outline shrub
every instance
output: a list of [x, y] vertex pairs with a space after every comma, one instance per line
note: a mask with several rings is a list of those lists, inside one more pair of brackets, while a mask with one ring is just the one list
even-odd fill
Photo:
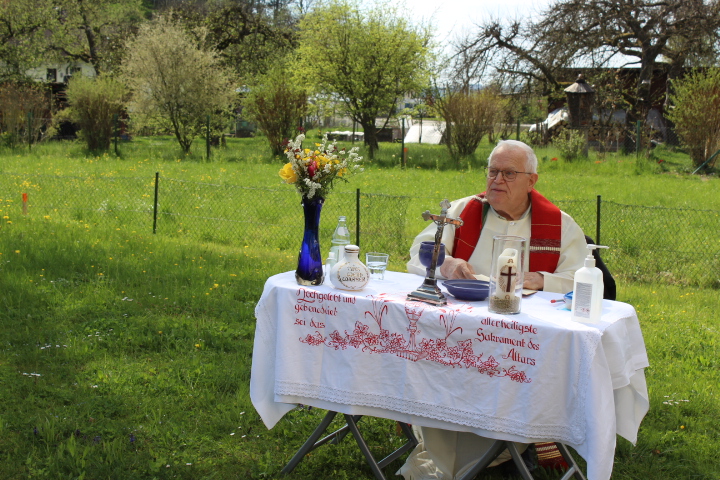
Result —
[[720, 70], [710, 68], [706, 71], [697, 70], [691, 73], [684, 78], [673, 82], [675, 93], [670, 97], [674, 106], [668, 115], [671, 121], [675, 123], [675, 128], [684, 146], [686, 146], [695, 166], [699, 166], [720, 148]]
[[50, 113], [47, 107], [48, 103], [41, 86], [32, 85], [9, 82], [0, 86], [0, 132], [2, 136], [2, 143], [12, 148], [16, 147], [20, 143], [37, 140], [41, 131], [45, 130], [49, 121]]
[[66, 115], [80, 128], [79, 135], [90, 151], [100, 151], [109, 149], [113, 133], [113, 116], [122, 114], [123, 108], [123, 103], [126, 90], [124, 85], [111, 77], [98, 77], [94, 78], [78, 77], [71, 80], [67, 92], [70, 108]]
[[248, 110], [248, 114], [257, 123], [260, 130], [267, 136], [273, 155], [282, 155], [284, 150], [286, 141], [295, 137], [301, 120], [307, 109], [307, 94], [304, 88], [293, 82], [288, 73], [278, 66], [257, 80], [257, 84], [252, 87], [244, 103]]
[[484, 135], [493, 131], [495, 123], [499, 121], [506, 107], [506, 103], [493, 88], [480, 91], [470, 91], [466, 88], [457, 91], [453, 91], [438, 99], [436, 103], [439, 113], [446, 123], [446, 129], [444, 134], [446, 144], [452, 156], [456, 158], [468, 156], [473, 154]]
[[587, 143], [584, 133], [576, 130], [562, 130], [553, 140], [553, 144], [560, 152], [561, 157], [566, 161], [570, 162], [580, 158], [587, 158]]

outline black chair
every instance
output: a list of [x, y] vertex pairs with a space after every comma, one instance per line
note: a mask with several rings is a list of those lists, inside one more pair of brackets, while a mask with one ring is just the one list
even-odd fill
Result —
[[[592, 251], [596, 262], [596, 267], [601, 270], [603, 275], [604, 292], [603, 299], [616, 300], [616, 283], [614, 279], [606, 266], [600, 256], [599, 249], [596, 249]], [[585, 234], [586, 244], [595, 244], [594, 240]]]

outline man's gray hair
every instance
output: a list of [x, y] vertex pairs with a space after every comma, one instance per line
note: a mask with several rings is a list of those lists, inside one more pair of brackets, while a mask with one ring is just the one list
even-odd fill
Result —
[[500, 150], [509, 150], [513, 149], [522, 150], [526, 156], [526, 164], [525, 171], [529, 173], [537, 173], [538, 160], [532, 148], [523, 142], [515, 140], [500, 140], [491, 153], [488, 159], [488, 166], [490, 164], [494, 154]]

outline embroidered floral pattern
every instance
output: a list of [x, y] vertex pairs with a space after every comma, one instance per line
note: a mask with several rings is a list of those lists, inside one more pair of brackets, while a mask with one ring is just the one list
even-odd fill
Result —
[[409, 339], [401, 333], [393, 332], [382, 328], [382, 319], [388, 310], [387, 304], [391, 299], [381, 294], [377, 296], [371, 296], [373, 311], [365, 311], [365, 315], [373, 319], [379, 328], [379, 335], [371, 332], [371, 326], [360, 321], [356, 321], [352, 332], [341, 333], [337, 330], [331, 332], [325, 337], [318, 331], [313, 335], [308, 334], [298, 340], [303, 343], [313, 346], [323, 345], [336, 350], [345, 350], [349, 347], [360, 349], [364, 352], [383, 354], [393, 354], [412, 361], [432, 361], [446, 366], [475, 369], [480, 373], [492, 377], [506, 377], [510, 380], [520, 383], [529, 383], [533, 380], [523, 371], [518, 370], [516, 365], [506, 368], [502, 367], [492, 355], [483, 361], [483, 353], [477, 355], [474, 350], [472, 338], [454, 342], [448, 339], [455, 332], [462, 332], [462, 328], [453, 326], [459, 312], [469, 307], [464, 305], [456, 309], [447, 307], [440, 308], [439, 321], [446, 333], [445, 338], [421, 338], [417, 344], [419, 331], [417, 324], [427, 305], [417, 302], [406, 302], [405, 312], [409, 322]]

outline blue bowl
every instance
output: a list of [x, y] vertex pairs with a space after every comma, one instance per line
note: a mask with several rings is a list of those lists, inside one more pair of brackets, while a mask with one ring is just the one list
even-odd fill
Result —
[[470, 301], [478, 301], [485, 300], [489, 293], [489, 284], [487, 281], [464, 279], [456, 279], [454, 280], [445, 280], [441, 283], [447, 290], [451, 294], [458, 299]]
[[564, 298], [565, 304], [568, 309], [572, 309], [573, 292], [572, 291], [566, 294], [565, 294], [563, 298]]

